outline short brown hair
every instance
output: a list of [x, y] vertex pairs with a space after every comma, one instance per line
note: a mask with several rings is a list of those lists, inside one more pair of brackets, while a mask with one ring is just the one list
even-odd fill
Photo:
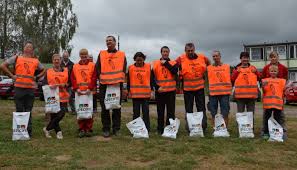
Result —
[[56, 53], [54, 55], [53, 53], [52, 60], [56, 57], [62, 58], [61, 57], [61, 55]]
[[81, 55], [88, 55], [88, 50], [84, 48], [80, 50], [79, 53]]

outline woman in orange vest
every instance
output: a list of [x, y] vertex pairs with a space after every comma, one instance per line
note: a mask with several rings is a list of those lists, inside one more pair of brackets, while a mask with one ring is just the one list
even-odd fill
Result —
[[[86, 95], [91, 94], [92, 90], [95, 89], [97, 76], [94, 63], [88, 61], [88, 50], [86, 49], [81, 49], [79, 53], [80, 57], [80, 59], [79, 63], [75, 64], [74, 64], [71, 76], [72, 89], [78, 93], [78, 95]], [[81, 138], [87, 136], [85, 137], [89, 137], [92, 135], [93, 119], [94, 118], [89, 118], [91, 119], [86, 119], [78, 120], [79, 128], [79, 137]]]
[[67, 104], [69, 100], [69, 95], [67, 90], [70, 84], [69, 73], [67, 68], [62, 68], [61, 65], [61, 56], [58, 54], [54, 54], [52, 57], [53, 66], [54, 67], [47, 70], [43, 81], [43, 85], [49, 85], [50, 87], [51, 88], [56, 89], [54, 88], [59, 88], [60, 105], [60, 110], [58, 113], [54, 113], [50, 114], [50, 121], [47, 126], [43, 128], [46, 138], [51, 138], [50, 132], [51, 130], [55, 130], [57, 139], [63, 139], [63, 137], [61, 129], [59, 123], [63, 118], [65, 115], [66, 110], [67, 112]]
[[[206, 71], [206, 66], [210, 64], [210, 63], [207, 57], [203, 54], [199, 53], [199, 54], [195, 53], [195, 45], [192, 43], [187, 43], [185, 46], [185, 53], [178, 58], [177, 61], [180, 65], [180, 75], [182, 79], [183, 86], [184, 96], [185, 107], [186, 113], [193, 113], [193, 109], [194, 103], [195, 100], [197, 112], [203, 112], [202, 128], [205, 131], [207, 127], [207, 121], [205, 104], [204, 83], [205, 85], [204, 75]], [[188, 129], [188, 127], [186, 124], [186, 128]]]
[[[268, 120], [272, 115], [272, 113], [274, 118], [283, 128], [285, 125], [285, 118], [283, 110], [284, 96], [285, 87], [286, 83], [286, 80], [282, 78], [277, 78], [278, 72], [278, 66], [272, 64], [269, 68], [270, 78], [266, 78], [262, 80], [263, 96], [263, 107], [264, 111], [263, 124], [263, 138], [268, 140], [269, 136], [268, 125]], [[285, 131], [283, 138], [286, 139], [287, 135]]]
[[236, 99], [237, 105], [237, 112], [245, 112], [245, 110], [248, 112], [254, 112], [255, 110], [255, 102], [258, 96], [258, 82], [261, 78], [260, 74], [257, 70], [255, 66], [251, 65], [250, 65], [249, 61], [250, 57], [248, 52], [241, 52], [240, 57], [241, 63], [236, 66], [232, 73], [231, 80], [234, 85], [235, 90], [234, 91], [234, 98]]
[[[23, 54], [17, 56], [13, 56], [8, 59], [1, 64], [1, 69], [10, 77], [14, 80], [14, 85], [15, 97], [14, 95], [16, 110], [18, 112], [31, 112], [29, 120], [27, 129], [30, 137], [32, 136], [32, 119], [31, 121], [32, 114], [32, 110], [34, 102], [34, 91], [36, 90], [37, 86], [35, 81], [39, 80], [44, 75], [45, 71], [44, 67], [36, 57], [34, 54], [34, 48], [32, 42], [29, 41], [24, 44]], [[12, 73], [8, 68], [9, 65], [15, 65], [15, 74]], [[39, 71], [39, 75], [35, 76], [35, 71]]]
[[209, 84], [209, 92], [210, 110], [212, 117], [212, 122], [214, 127], [214, 120], [218, 110], [218, 103], [220, 103], [220, 108], [221, 112], [227, 127], [228, 125], [228, 116], [230, 108], [229, 101], [229, 95], [231, 94], [232, 88], [230, 70], [230, 65], [221, 63], [221, 55], [219, 51], [215, 51], [214, 50], [213, 55], [214, 64], [207, 67], [208, 78]]
[[140, 111], [142, 107], [143, 120], [145, 124], [148, 131], [150, 131], [150, 127], [149, 108], [149, 102], [151, 95], [152, 90], [151, 79], [151, 69], [150, 64], [144, 62], [146, 58], [146, 56], [141, 52], [137, 52], [134, 56], [133, 60], [134, 58], [135, 63], [129, 66], [128, 72], [127, 83], [127, 87], [129, 94], [132, 99], [133, 105], [133, 120], [139, 117], [140, 117]]
[[155, 92], [156, 96], [157, 111], [158, 119], [158, 124], [157, 129], [159, 134], [163, 134], [164, 126], [164, 122], [165, 106], [166, 108], [167, 115], [166, 118], [166, 125], [170, 124], [169, 120], [170, 118], [175, 119], [175, 109], [176, 87], [176, 81], [178, 69], [178, 66], [175, 60], [170, 60], [169, 56], [170, 50], [167, 46], [163, 46], [161, 49], [161, 53], [162, 57], [159, 59], [153, 62], [153, 66], [151, 74], [152, 74], [153, 80], [153, 84], [156, 90]]

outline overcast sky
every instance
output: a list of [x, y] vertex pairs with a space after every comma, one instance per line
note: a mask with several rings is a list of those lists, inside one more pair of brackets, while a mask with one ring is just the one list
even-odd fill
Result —
[[195, 43], [197, 51], [205, 53], [211, 60], [211, 50], [220, 50], [222, 54], [222, 59], [225, 63], [236, 64], [239, 60], [239, 54], [243, 49], [243, 44], [251, 44], [267, 42], [297, 41], [297, 0], [199, 0], [119, 0], [115, 1], [109, 0], [73, 0], [74, 12], [78, 15], [79, 27], [71, 43], [74, 47], [72, 58], [74, 61], [78, 61], [78, 51], [82, 48], [87, 48], [96, 60], [100, 50], [106, 49], [105, 41], [106, 35], [120, 35], [120, 50], [125, 52], [130, 65], [133, 60], [133, 56], [137, 51], [141, 51], [147, 56], [147, 60], [151, 61], [160, 57], [160, 48], [166, 44], [171, 50], [170, 57], [174, 59], [183, 52], [185, 43], [190, 42]]

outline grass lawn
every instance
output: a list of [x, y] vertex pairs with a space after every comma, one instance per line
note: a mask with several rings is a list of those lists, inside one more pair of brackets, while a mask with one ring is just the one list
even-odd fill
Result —
[[[230, 130], [231, 138], [213, 138], [211, 128], [209, 128], [205, 138], [189, 138], [185, 130], [183, 116], [178, 116], [182, 120], [177, 140], [163, 138], [156, 134], [156, 117], [152, 116], [151, 122], [152, 130], [150, 134], [150, 139], [133, 139], [125, 125], [131, 118], [131, 113], [122, 113], [122, 127], [120, 136], [107, 139], [101, 138], [101, 123], [97, 113], [95, 116], [94, 131], [94, 137], [81, 139], [77, 137], [77, 126], [75, 116], [67, 114], [61, 123], [64, 136], [64, 140], [50, 139], [46, 139], [43, 135], [42, 128], [44, 125], [44, 113], [35, 111], [33, 114], [33, 138], [29, 141], [11, 141], [11, 133], [13, 104], [12, 100], [5, 101], [1, 100], [0, 103], [1, 112], [0, 127], [0, 168], [9, 169], [44, 169], [49, 168], [56, 169], [80, 169], [93, 168], [97, 169], [101, 168], [110, 169], [137, 169], [141, 168], [148, 169], [156, 168], [165, 169], [195, 169], [199, 168], [226, 169], [234, 168], [247, 169], [296, 169], [297, 165], [297, 129], [297, 119], [288, 117], [287, 122], [289, 139], [284, 143], [274, 143], [263, 140], [259, 137], [260, 133], [261, 121], [260, 117], [256, 117], [255, 139], [239, 139], [235, 119], [231, 115]], [[42, 106], [44, 103], [37, 101], [34, 106]], [[130, 106], [130, 104], [124, 104]]]

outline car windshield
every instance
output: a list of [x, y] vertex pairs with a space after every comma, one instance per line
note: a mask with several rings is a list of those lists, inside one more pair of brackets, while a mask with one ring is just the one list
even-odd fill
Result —
[[297, 87], [297, 82], [293, 82], [292, 85], [293, 87]]

